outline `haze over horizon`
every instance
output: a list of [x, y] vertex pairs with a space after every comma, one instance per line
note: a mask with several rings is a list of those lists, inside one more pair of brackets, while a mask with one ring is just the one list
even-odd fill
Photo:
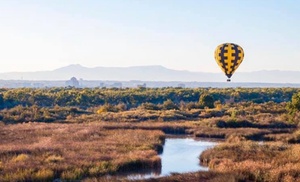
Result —
[[[72, 77], [82, 80], [115, 81], [131, 81], [133, 80], [138, 81], [171, 82], [175, 81], [184, 82], [219, 82], [222, 86], [222, 82], [226, 82], [226, 76], [222, 73], [200, 72], [194, 72], [183, 70], [177, 70], [158, 65], [144, 66], [120, 67], [85, 67], [78, 64], [72, 64], [67, 66], [58, 68], [53, 70], [32, 72], [16, 72], [0, 73], [0, 81], [26, 81], [43, 81], [68, 80]], [[261, 71], [245, 72], [238, 72], [233, 75], [232, 80], [233, 82], [254, 83], [272, 83], [296, 84], [300, 84], [300, 71], [282, 71], [274, 70], [270, 71], [262, 70]]]
[[85, 67], [122, 67], [160, 65], [170, 69], [197, 72], [203, 72], [222, 73], [214, 59], [213, 54], [217, 45], [226, 42], [233, 42], [242, 46], [245, 52], [245, 59], [236, 72], [248, 72], [264, 70], [281, 70], [300, 71], [300, 37], [299, 10], [300, 2], [273, 0], [260, 1], [256, 0], [248, 0], [241, 2], [237, 0], [218, 1], [174, 0], [157, 1], [119, 0], [106, 1], [102, 0], [68, 0], [64, 1], [56, 0], [39, 1], [35, 0], [12, 0], [0, 2], [0, 47], [1, 51], [0, 58], [0, 73], [9, 72], [24, 72], [54, 70], [72, 64], [79, 64]]
[[[184, 69], [174, 69], [161, 65], [142, 65], [124, 66], [85, 66], [81, 64], [71, 64], [63, 66], [49, 69], [42, 70], [26, 71], [12, 71], [0, 72], [0, 74], [13, 73], [25, 73], [44, 72], [53, 71], [57, 70], [71, 67], [86, 68], [90, 69], [99, 68], [121, 68], [127, 69], [125, 68], [144, 67], [160, 67], [166, 69], [177, 71], [185, 71], [195, 73], [214, 73], [225, 74], [220, 71], [216, 72], [202, 71], [192, 71]], [[259, 70], [251, 71], [244, 70], [246, 71], [239, 71], [239, 73], [247, 73], [265, 71], [275, 71], [294, 72], [300, 72], [300, 71], [287, 70], [273, 69], [274, 70], [268, 69], [263, 69]], [[224, 78], [226, 77], [224, 74]]]
[[[63, 66], [54, 68], [42, 70], [26, 71], [10, 71], [0, 72], [0, 74], [13, 73], [27, 73], [42, 72], [53, 71], [66, 68], [73, 67], [78, 67], [91, 69], [98, 68], [125, 68], [144, 67], [160, 67], [176, 71], [184, 71], [198, 73], [217, 73], [224, 74], [220, 71], [216, 72], [202, 71], [192, 71], [184, 69], [173, 69], [165, 66], [159, 65], [142, 65], [124, 66], [86, 66], [79, 64], [71, 64]], [[262, 71], [285, 71], [289, 72], [289, 71], [293, 72], [293, 70], [282, 70], [276, 69], [272, 70], [264, 69], [260, 69], [262, 70], [248, 71], [238, 71], [241, 73], [257, 72]], [[225, 74], [224, 77], [225, 79]]]

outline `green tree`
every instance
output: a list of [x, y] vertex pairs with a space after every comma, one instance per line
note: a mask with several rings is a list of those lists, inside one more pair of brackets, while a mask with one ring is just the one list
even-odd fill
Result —
[[287, 111], [288, 109], [289, 113], [294, 113], [300, 110], [300, 92], [293, 94], [292, 98], [290, 102], [288, 102], [287, 107]]
[[205, 93], [201, 95], [199, 99], [199, 104], [204, 107], [213, 108], [214, 108], [214, 104], [215, 100], [214, 99], [211, 95]]
[[168, 110], [172, 110], [173, 109], [178, 110], [179, 108], [178, 107], [172, 100], [168, 99], [169, 100], [164, 101], [163, 105], [163, 109]]

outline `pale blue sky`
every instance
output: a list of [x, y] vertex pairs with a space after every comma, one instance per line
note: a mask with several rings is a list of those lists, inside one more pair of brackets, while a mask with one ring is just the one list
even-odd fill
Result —
[[0, 0], [0, 72], [50, 70], [71, 64], [80, 64], [87, 67], [104, 66], [121, 67], [145, 65], [161, 65], [172, 69], [211, 72], [220, 72], [213, 55], [215, 47], [219, 44], [226, 42], [232, 42], [241, 45], [246, 53], [244, 61], [238, 70], [239, 72], [262, 70], [300, 70], [300, 1], [294, 0], [170, 0]]

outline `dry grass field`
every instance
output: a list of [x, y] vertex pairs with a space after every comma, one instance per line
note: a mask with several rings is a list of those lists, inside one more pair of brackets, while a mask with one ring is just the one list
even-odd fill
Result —
[[161, 131], [153, 130], [150, 131], [146, 130], [119, 129], [109, 130], [105, 129], [100, 125], [95, 123], [87, 124], [57, 124], [35, 123], [29, 123], [25, 124], [21, 124], [1, 126], [0, 133], [0, 181], [50, 181], [57, 178], [65, 180], [70, 180], [81, 179], [88, 176], [101, 176], [105, 174], [112, 174], [118, 172], [143, 168], [155, 168], [160, 167], [160, 159], [157, 155], [157, 151], [161, 148], [164, 140], [164, 135]]

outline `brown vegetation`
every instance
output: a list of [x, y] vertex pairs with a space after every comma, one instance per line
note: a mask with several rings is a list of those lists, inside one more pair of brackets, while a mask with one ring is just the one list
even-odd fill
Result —
[[140, 169], [160, 168], [160, 160], [157, 154], [161, 151], [165, 134], [188, 134], [196, 137], [215, 138], [224, 139], [224, 143], [206, 151], [200, 157], [201, 162], [209, 166], [212, 171], [183, 174], [174, 174], [170, 176], [157, 179], [140, 180], [143, 181], [299, 181], [300, 177], [300, 129], [300, 98], [299, 89], [286, 88], [282, 89], [258, 88], [252, 89], [236, 88], [220, 89], [210, 88], [188, 89], [173, 88], [151, 89], [92, 89], [54, 88], [52, 89], [0, 89], [0, 96], [0, 173], [0, 181], [50, 181], [58, 178], [64, 180], [109, 181], [126, 181], [126, 179], [111, 178], [103, 177], [107, 174], [113, 174]]
[[294, 145], [277, 142], [270, 142], [258, 143], [249, 141], [233, 142], [228, 143], [226, 142], [206, 151], [201, 154], [200, 159], [202, 163], [208, 165], [213, 171], [221, 173], [231, 173], [235, 175], [235, 179], [245, 181], [249, 180], [252, 181], [295, 181], [300, 179], [300, 145]]
[[102, 126], [95, 123], [91, 124], [55, 124], [29, 123], [27, 124], [8, 125], [1, 128], [0, 133], [0, 170], [0, 177], [1, 181], [46, 181], [58, 178], [69, 180], [81, 179], [88, 176], [99, 176], [110, 173], [112, 174], [120, 171], [133, 170], [143, 168], [160, 168], [160, 160], [155, 149], [161, 148], [164, 138], [163, 133], [159, 131], [135, 130], [127, 129], [105, 130]]

